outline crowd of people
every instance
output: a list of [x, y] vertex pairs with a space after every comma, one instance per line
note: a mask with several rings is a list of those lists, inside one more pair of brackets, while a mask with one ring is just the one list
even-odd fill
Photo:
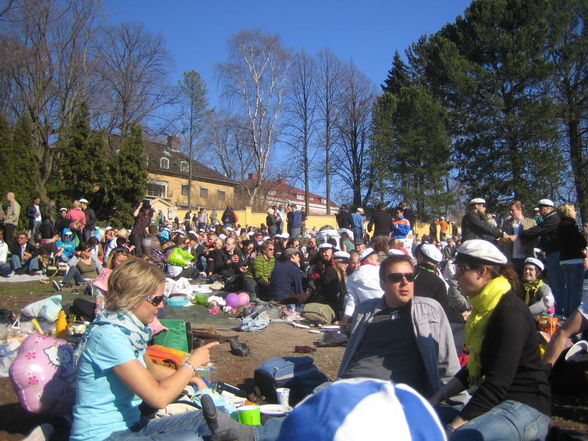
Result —
[[[559, 357], [567, 339], [588, 327], [588, 301], [580, 303], [586, 276], [586, 236], [576, 223], [575, 207], [567, 202], [557, 207], [549, 198], [538, 201], [535, 217], [525, 218], [520, 200], [509, 204], [509, 214], [500, 222], [487, 216], [484, 198], [471, 199], [458, 231], [441, 216], [429, 235], [418, 236], [414, 230], [415, 215], [405, 202], [390, 211], [381, 203], [367, 219], [362, 209], [341, 206], [336, 216], [337, 225], [308, 230], [305, 213], [295, 205], [270, 207], [264, 224], [241, 226], [234, 210], [228, 206], [221, 216], [202, 208], [179, 219], [168, 219], [153, 210], [147, 199], [135, 209], [133, 227], [126, 231], [99, 227], [87, 200], [74, 201], [70, 209], [62, 208], [55, 224], [44, 218], [37, 197], [32, 203], [29, 230], [18, 234], [7, 258], [1, 245], [15, 239], [14, 216], [19, 210], [11, 192], [0, 235], [0, 268], [2, 275], [42, 272], [42, 260], [55, 259], [68, 264], [68, 271], [56, 289], [90, 282], [108, 269], [110, 274], [104, 308], [87, 340], [81, 361], [72, 439], [150, 439], [156, 431], [162, 439], [190, 439], [229, 432], [233, 439], [277, 439], [282, 429], [280, 418], [268, 427], [248, 428], [229, 421], [209, 405], [205, 412], [218, 418], [220, 429], [201, 414], [155, 423], [141, 419], [137, 405], [142, 400], [161, 408], [193, 379], [196, 368], [209, 360], [211, 345], [199, 349], [174, 373], [154, 367], [144, 354], [150, 335], [148, 324], [164, 304], [163, 285], [165, 278], [200, 278], [224, 282], [225, 290], [246, 290], [252, 299], [300, 305], [301, 312], [324, 324], [337, 324], [350, 335], [340, 366], [338, 379], [370, 378], [408, 384], [436, 408], [450, 440], [543, 440], [548, 434], [551, 407], [548, 368]], [[542, 360], [536, 318], [555, 316], [566, 322], [553, 339]], [[167, 258], [178, 248], [189, 256], [188, 265], [179, 265]], [[97, 398], [92, 381], [96, 378], [112, 386]], [[103, 421], [96, 417], [101, 411], [109, 416]]]

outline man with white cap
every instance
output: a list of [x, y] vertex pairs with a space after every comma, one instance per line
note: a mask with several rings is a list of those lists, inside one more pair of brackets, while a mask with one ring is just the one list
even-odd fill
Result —
[[528, 218], [523, 215], [523, 207], [521, 201], [515, 200], [510, 203], [509, 208], [510, 218], [505, 220], [502, 226], [503, 231], [506, 234], [504, 243], [502, 245], [502, 250], [512, 263], [519, 274], [522, 274], [525, 258], [534, 255], [533, 250], [536, 241], [527, 241], [525, 244], [518, 235], [524, 231], [537, 225], [536, 221], [532, 218]]
[[561, 220], [555, 209], [553, 201], [549, 199], [541, 199], [538, 203], [539, 212], [544, 220], [536, 226], [523, 231], [517, 236], [510, 236], [512, 241], [520, 238], [524, 244], [538, 239], [538, 246], [546, 255], [546, 259], [547, 275], [554, 295], [557, 300], [560, 295], [564, 293], [564, 281], [562, 271], [560, 267], [560, 247], [559, 240], [557, 236], [557, 227]]
[[489, 225], [485, 220], [486, 202], [483, 198], [475, 198], [470, 201], [469, 207], [462, 220], [462, 240], [465, 241], [473, 239], [482, 239], [487, 240], [493, 243], [499, 238], [502, 237], [501, 231], [496, 228]]
[[329, 267], [333, 266], [333, 259], [334, 249], [333, 245], [327, 242], [319, 244], [317, 255], [311, 260], [312, 266], [309, 275], [309, 280], [312, 291], [320, 288], [320, 279]]
[[415, 255], [417, 263], [415, 270], [414, 296], [418, 296], [431, 298], [440, 303], [448, 318], [452, 321], [450, 317], [451, 313], [448, 302], [447, 286], [438, 274], [438, 270], [437, 265], [442, 261], [442, 254], [433, 244], [423, 244], [415, 249]]
[[353, 272], [347, 279], [347, 291], [341, 323], [343, 325], [347, 325], [357, 306], [364, 301], [373, 298], [379, 298], [384, 294], [379, 282], [379, 269], [380, 263], [378, 253], [372, 248], [366, 248], [360, 255], [360, 268]]

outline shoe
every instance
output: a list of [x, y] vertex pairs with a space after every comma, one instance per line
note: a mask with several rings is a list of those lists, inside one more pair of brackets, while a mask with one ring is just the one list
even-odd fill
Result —
[[230, 348], [230, 352], [234, 355], [241, 356], [245, 357], [250, 355], [250, 349], [247, 343], [245, 342], [240, 342], [235, 338], [231, 338], [230, 340], [229, 338]]
[[38, 270], [40, 271], [34, 271], [31, 275], [35, 276], [39, 276], [43, 275], [42, 271]]
[[62, 289], [62, 288], [61, 284], [56, 281], [57, 280], [52, 280], [51, 282], [56, 291], [61, 291]]

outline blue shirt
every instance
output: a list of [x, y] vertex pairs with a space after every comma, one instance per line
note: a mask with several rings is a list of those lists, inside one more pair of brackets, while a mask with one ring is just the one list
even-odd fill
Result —
[[288, 260], [277, 264], [272, 273], [269, 291], [269, 296], [271, 300], [282, 300], [295, 294], [299, 294], [304, 292], [302, 284], [302, 274], [300, 268], [292, 261]]
[[70, 441], [102, 441], [114, 432], [128, 429], [139, 422], [140, 418], [139, 406], [142, 400], [119, 379], [114, 372], [114, 367], [132, 360], [138, 360], [145, 366], [143, 358], [145, 350], [136, 351], [129, 340], [120, 329], [112, 325], [100, 325], [93, 328], [84, 350], [80, 358], [78, 371], [76, 403], [73, 412], [73, 423], [71, 432]]

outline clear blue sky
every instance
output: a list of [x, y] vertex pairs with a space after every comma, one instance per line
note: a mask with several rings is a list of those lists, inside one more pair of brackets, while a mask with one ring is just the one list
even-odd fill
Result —
[[328, 45], [344, 61], [352, 59], [361, 70], [378, 85], [382, 83], [391, 65], [393, 54], [396, 49], [402, 54], [406, 48], [423, 34], [432, 34], [464, 11], [471, 1], [464, 0], [297, 0], [106, 0], [105, 5], [108, 22], [115, 24], [126, 22], [142, 22], [149, 31], [162, 34], [175, 58], [176, 70], [173, 77], [180, 79], [183, 71], [196, 70], [202, 74], [209, 88], [211, 105], [218, 105], [218, 91], [213, 72], [214, 63], [226, 60], [226, 43], [231, 36], [243, 29], [258, 27], [281, 35], [285, 46], [296, 50], [304, 49], [312, 55]]

